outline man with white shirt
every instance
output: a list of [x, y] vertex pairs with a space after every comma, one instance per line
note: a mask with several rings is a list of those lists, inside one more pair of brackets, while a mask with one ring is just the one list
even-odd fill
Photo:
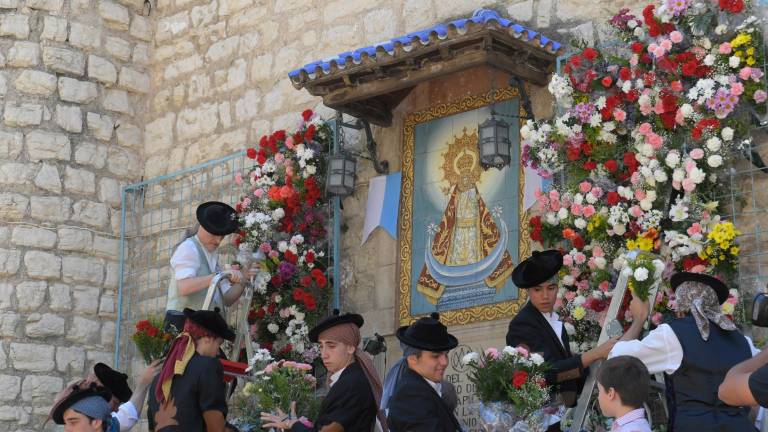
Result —
[[[199, 226], [195, 235], [184, 240], [175, 250], [170, 261], [173, 273], [168, 288], [166, 321], [176, 325], [178, 331], [183, 326], [184, 318], [181, 312], [185, 308], [197, 310], [201, 309], [207, 294], [207, 290], [216, 273], [221, 271], [217, 250], [225, 236], [238, 230], [238, 222], [235, 210], [227, 204], [212, 201], [201, 204], [197, 209], [196, 214]], [[213, 299], [213, 306], [230, 305], [236, 302], [242, 294], [244, 289], [242, 272], [234, 270], [228, 280], [221, 283], [222, 297], [217, 292]]]
[[[558, 400], [568, 407], [574, 406], [578, 395], [582, 389], [588, 366], [599, 359], [605, 358], [617, 340], [615, 338], [580, 355], [573, 355], [570, 350], [568, 335], [554, 310], [558, 289], [557, 275], [563, 264], [562, 254], [559, 250], [533, 251], [532, 256], [517, 265], [512, 274], [512, 281], [519, 289], [527, 289], [529, 300], [509, 324], [506, 340], [508, 346], [525, 346], [532, 352], [539, 352], [552, 367], [545, 377], [547, 384], [554, 387], [553, 400]], [[552, 416], [549, 431], [560, 431], [559, 418]]]

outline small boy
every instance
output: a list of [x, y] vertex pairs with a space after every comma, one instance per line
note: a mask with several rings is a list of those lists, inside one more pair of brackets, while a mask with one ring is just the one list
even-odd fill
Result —
[[605, 416], [615, 418], [611, 430], [613, 432], [651, 432], [650, 426], [646, 419], [643, 405], [647, 398], [649, 391], [649, 373], [646, 367], [639, 359], [629, 356], [618, 356], [603, 362], [597, 377], [599, 392], [598, 399], [601, 411]]

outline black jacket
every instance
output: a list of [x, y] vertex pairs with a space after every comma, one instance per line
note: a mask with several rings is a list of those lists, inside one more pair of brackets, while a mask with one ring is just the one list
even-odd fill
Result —
[[388, 421], [390, 432], [455, 432], [460, 430], [459, 422], [443, 401], [436, 391], [419, 375], [410, 368], [406, 367], [389, 402]]
[[290, 430], [296, 432], [317, 431], [330, 424], [335, 422], [341, 425], [345, 432], [371, 432], [376, 416], [377, 408], [371, 387], [361, 367], [357, 362], [353, 362], [343, 370], [338, 380], [331, 388], [321, 404], [320, 411], [312, 429], [308, 428], [299, 422], [295, 423]]
[[541, 313], [529, 301], [510, 322], [506, 338], [506, 344], [510, 346], [526, 345], [530, 351], [540, 353], [553, 368], [545, 375], [548, 385], [555, 385], [555, 391], [561, 393], [567, 406], [575, 405], [575, 398], [582, 389], [587, 370], [582, 367], [581, 357], [572, 355], [570, 350], [568, 337], [564, 328], [562, 332], [562, 345], [558, 340], [556, 333]]

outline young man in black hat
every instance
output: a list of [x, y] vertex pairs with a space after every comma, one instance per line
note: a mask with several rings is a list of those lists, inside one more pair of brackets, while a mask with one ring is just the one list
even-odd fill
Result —
[[[529, 300], [510, 323], [506, 337], [506, 345], [511, 346], [525, 345], [531, 352], [538, 352], [552, 365], [552, 369], [545, 376], [547, 383], [555, 388], [555, 399], [559, 399], [565, 406], [571, 407], [575, 405], [578, 395], [582, 389], [588, 366], [598, 359], [606, 358], [611, 348], [616, 342], [615, 338], [580, 355], [573, 355], [570, 350], [569, 339], [562, 323], [554, 310], [558, 292], [557, 276], [563, 264], [562, 253], [556, 250], [533, 251], [532, 256], [517, 265], [512, 274], [513, 282], [518, 288], [527, 290]], [[559, 417], [552, 416], [549, 431], [559, 431]]]
[[106, 388], [112, 393], [109, 402], [113, 415], [119, 422], [121, 431], [128, 431], [137, 423], [148, 391], [154, 377], [159, 372], [160, 364], [158, 360], [146, 368], [139, 378], [135, 392], [133, 392], [128, 384], [128, 379], [127, 375], [111, 368], [102, 362], [94, 365], [92, 374], [82, 381], [82, 387], [87, 387], [92, 383]]
[[636, 357], [644, 363], [651, 374], [663, 372], [668, 376], [671, 385], [670, 416], [670, 430], [677, 432], [744, 432], [756, 430], [748, 418], [749, 408], [730, 406], [718, 399], [718, 387], [723, 381], [730, 368], [758, 353], [749, 339], [742, 335], [733, 322], [721, 312], [721, 305], [728, 300], [728, 288], [723, 282], [709, 275], [698, 273], [681, 272], [673, 275], [670, 280], [671, 286], [675, 293], [677, 319], [660, 325], [641, 340], [636, 340], [649, 313], [649, 303], [634, 300], [630, 306], [634, 319], [633, 324], [622, 339], [611, 351], [609, 357], [627, 355]]
[[[295, 413], [287, 418], [284, 414], [262, 413], [263, 428], [288, 429], [292, 432], [320, 431], [325, 432], [371, 432], [378, 414], [378, 403], [381, 397], [381, 383], [369, 355], [359, 348], [361, 339], [359, 328], [365, 323], [361, 315], [353, 314], [338, 315], [336, 310], [334, 315], [324, 320], [309, 331], [309, 338], [312, 342], [319, 343], [322, 360], [329, 374], [328, 380], [330, 389], [321, 404], [320, 411], [311, 429], [295, 419]], [[386, 432], [386, 421], [382, 413], [378, 418]]]
[[[184, 308], [201, 309], [207, 294], [207, 289], [216, 273], [222, 270], [216, 252], [224, 237], [238, 230], [238, 222], [235, 210], [229, 205], [219, 202], [205, 202], [197, 208], [196, 215], [199, 225], [196, 234], [184, 240], [175, 250], [170, 261], [173, 272], [168, 289], [167, 311], [176, 311], [168, 313], [169, 318], [177, 317], [177, 327], [184, 324], [180, 313]], [[223, 296], [214, 295], [214, 304], [231, 305], [239, 299], [244, 289], [242, 272], [233, 270], [228, 282], [223, 280], [221, 287]]]
[[64, 425], [64, 432], [117, 432], [120, 426], [117, 421], [112, 415], [112, 410], [108, 402], [112, 396], [108, 389], [98, 386], [93, 383], [89, 386], [83, 387], [78, 382], [69, 386], [57, 395], [51, 411], [51, 417], [56, 424]]
[[429, 317], [421, 318], [411, 325], [400, 327], [395, 334], [404, 347], [404, 355], [407, 366], [397, 380], [388, 403], [388, 424], [391, 432], [455, 432], [461, 430], [460, 425], [454, 414], [441, 397], [441, 382], [448, 363], [448, 352], [459, 344], [457, 339], [447, 332], [447, 327], [440, 322], [438, 314], [434, 313]]
[[182, 332], [174, 341], [164, 362], [160, 373], [151, 389], [148, 413], [150, 430], [157, 432], [221, 432], [225, 430], [227, 408], [222, 365], [216, 357], [224, 340], [234, 341], [236, 335], [217, 311], [184, 309], [186, 320]]

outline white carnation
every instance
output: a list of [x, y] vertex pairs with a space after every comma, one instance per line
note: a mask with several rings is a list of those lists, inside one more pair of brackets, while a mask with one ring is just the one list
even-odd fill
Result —
[[544, 359], [540, 354], [536, 353], [532, 353], [530, 356], [530, 359], [533, 363], [534, 364], [538, 366], [544, 363]]
[[723, 161], [722, 156], [718, 155], [712, 155], [708, 157], [707, 162], [710, 167], [715, 168], [716, 168], [722, 165]]
[[706, 146], [709, 151], [713, 152], [717, 152], [721, 147], [721, 140], [717, 137], [713, 136], [706, 141]]
[[282, 219], [285, 215], [285, 213], [283, 209], [281, 208], [276, 208], [272, 213], [272, 218], [277, 221], [278, 220]]
[[284, 253], [287, 249], [288, 251], [288, 243], [285, 241], [280, 241], [278, 244], [278, 248], [279, 252]]
[[562, 220], [567, 218], [569, 213], [567, 209], [565, 208], [560, 208], [558, 212], [558, 218]]
[[462, 357], [462, 364], [467, 365], [471, 364], [471, 363], [479, 361], [479, 354], [475, 352], [472, 352], [468, 353]]
[[578, 218], [574, 221], [574, 225], [579, 229], [583, 229], [586, 228], [587, 224], [587, 221], [582, 218]]
[[274, 323], [270, 323], [267, 327], [268, 331], [273, 334], [277, 334], [278, 330], [279, 332], [279, 327], [278, 325]]
[[706, 66], [712, 66], [715, 62], [715, 56], [711, 54], [709, 54], [705, 56], [704, 61], [703, 61]]
[[734, 130], [730, 127], [726, 127], [722, 129], [721, 134], [722, 138], [726, 141], [729, 141], [733, 139], [734, 134]]
[[729, 59], [729, 66], [732, 68], [737, 68], [739, 65], [741, 61], [741, 59], [737, 56], [731, 56]]
[[649, 273], [647, 269], [643, 267], [638, 267], [640, 268], [635, 269], [633, 276], [634, 276], [634, 279], [641, 282], [647, 280]]

